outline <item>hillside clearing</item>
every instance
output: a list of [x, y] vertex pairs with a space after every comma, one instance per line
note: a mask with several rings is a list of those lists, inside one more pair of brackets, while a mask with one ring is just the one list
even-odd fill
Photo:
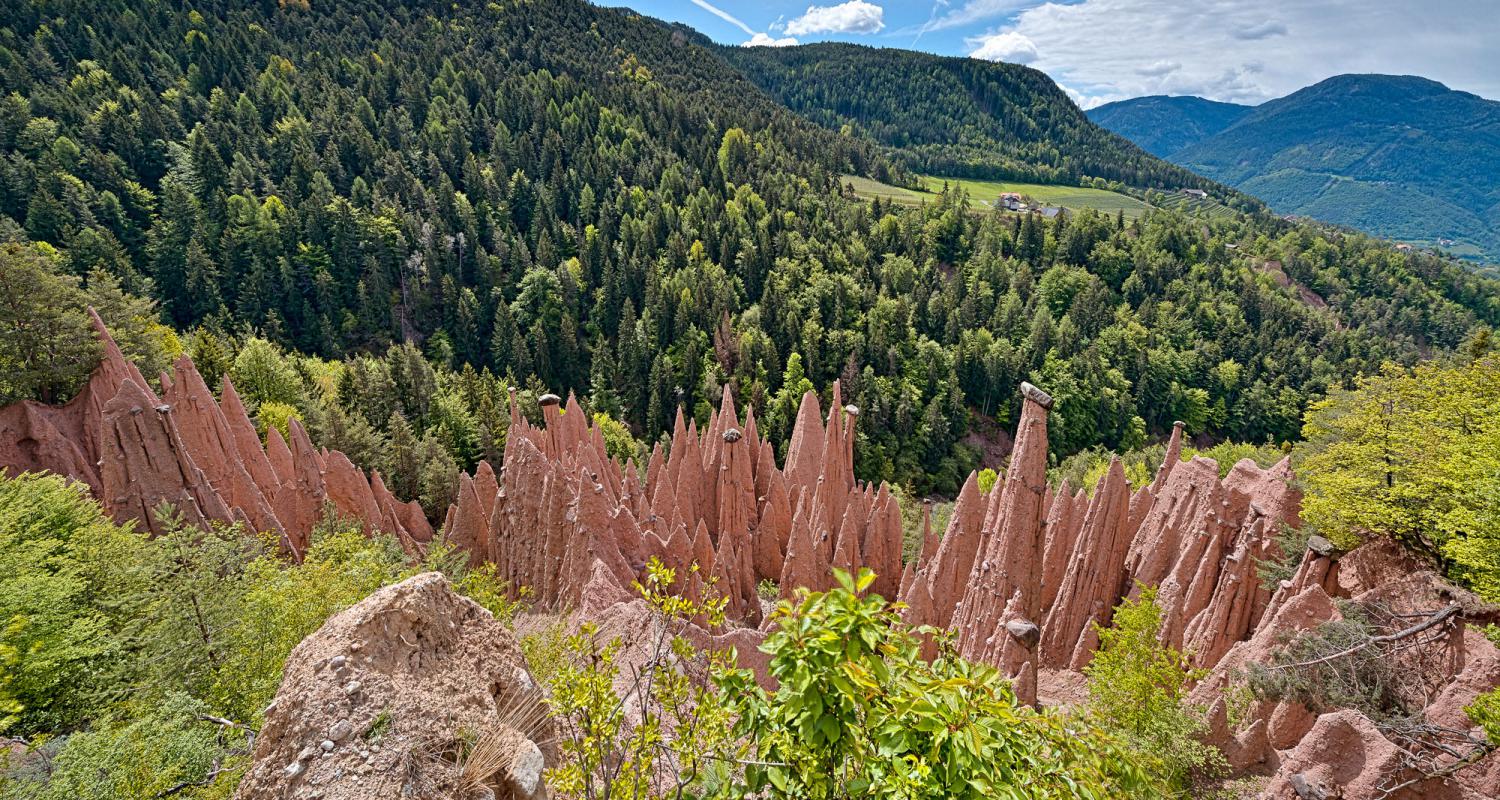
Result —
[[1141, 200], [1111, 191], [1089, 188], [1014, 182], [984, 181], [926, 176], [920, 176], [926, 191], [902, 188], [859, 176], [845, 175], [842, 181], [852, 187], [856, 195], [865, 199], [881, 198], [905, 205], [919, 205], [935, 201], [945, 183], [963, 187], [977, 208], [990, 208], [1002, 193], [1017, 193], [1036, 203], [1062, 207], [1072, 211], [1092, 209], [1111, 214], [1122, 211], [1130, 219], [1141, 216], [1149, 206]]

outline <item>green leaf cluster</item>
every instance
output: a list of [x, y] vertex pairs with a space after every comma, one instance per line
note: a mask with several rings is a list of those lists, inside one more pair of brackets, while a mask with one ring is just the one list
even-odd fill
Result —
[[1303, 433], [1306, 441], [1296, 449], [1298, 472], [1306, 489], [1302, 515], [1306, 523], [1341, 546], [1351, 547], [1371, 537], [1386, 536], [1429, 558], [1491, 601], [1500, 600], [1500, 356], [1489, 354], [1470, 361], [1430, 362], [1406, 369], [1391, 365], [1357, 382], [1353, 389], [1336, 391], [1310, 408]]
[[1207, 782], [1222, 777], [1229, 769], [1221, 752], [1200, 740], [1207, 731], [1205, 710], [1188, 706], [1185, 693], [1192, 682], [1203, 678], [1208, 671], [1193, 669], [1185, 655], [1160, 643], [1163, 621], [1155, 587], [1141, 587], [1136, 598], [1127, 598], [1116, 607], [1109, 627], [1095, 626], [1100, 646], [1085, 670], [1088, 680], [1090, 713], [1105, 727], [1122, 735], [1132, 751], [1161, 775], [1178, 795], [1186, 797]]
[[[899, 609], [877, 595], [863, 594], [875, 577], [866, 569], [857, 577], [838, 572], [839, 587], [827, 593], [805, 593], [778, 606], [774, 627], [763, 646], [779, 688], [767, 692], [742, 670], [719, 677], [749, 750], [741, 793], [788, 798], [1088, 798], [1157, 796], [1162, 786], [1148, 768], [1117, 741], [1083, 718], [1019, 706], [1007, 680], [993, 668], [960, 659], [936, 631], [913, 631], [900, 620]], [[935, 636], [936, 658], [930, 662], [922, 657], [923, 643]]]

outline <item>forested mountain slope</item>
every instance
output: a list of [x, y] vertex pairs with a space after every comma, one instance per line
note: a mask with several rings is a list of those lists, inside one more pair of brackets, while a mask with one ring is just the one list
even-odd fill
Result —
[[[1399, 240], [1437, 246], [1490, 263], [1500, 262], [1500, 133], [1500, 104], [1420, 77], [1344, 74], [1258, 106], [1218, 133], [1163, 154], [1175, 162], [1261, 198], [1279, 212], [1304, 215]], [[1092, 112], [1095, 120], [1149, 148], [1162, 135], [1154, 117], [1143, 127], [1122, 116], [1125, 109], [1105, 107]], [[1118, 105], [1139, 108], [1148, 98]]]
[[[860, 125], [842, 133], [803, 120], [746, 80], [721, 51], [647, 18], [574, 0], [477, 4], [361, 2], [298, 4], [4, 2], [0, 39], [0, 238], [36, 245], [5, 251], [5, 270], [60, 273], [92, 286], [111, 273], [132, 293], [154, 297], [200, 363], [237, 360], [276, 367], [275, 346], [325, 358], [288, 360], [320, 393], [246, 392], [251, 402], [303, 416], [317, 437], [347, 437], [357, 422], [362, 445], [340, 447], [414, 493], [427, 473], [420, 458], [385, 463], [420, 440], [466, 467], [503, 439], [505, 386], [577, 393], [648, 441], [668, 428], [677, 405], [704, 419], [724, 382], [762, 412], [768, 439], [784, 442], [802, 391], [844, 378], [846, 395], [862, 409], [859, 474], [950, 490], [981, 456], [964, 438], [1016, 413], [1018, 383], [1028, 378], [1055, 391], [1053, 451], [1137, 444], [1184, 418], [1194, 432], [1251, 441], [1294, 439], [1306, 401], [1387, 359], [1408, 363], [1500, 320], [1497, 286], [1438, 259], [1250, 214], [1205, 222], [1163, 210], [1133, 223], [1091, 214], [1054, 221], [972, 212], [957, 194], [917, 210], [854, 201], [837, 186], [840, 172], [901, 179]], [[1076, 157], [1037, 143], [1005, 156], [1038, 171], [1175, 185], [1184, 173], [1091, 126], [1039, 72], [982, 80], [993, 102], [1026, 105], [1024, 127], [1076, 131]], [[32, 392], [0, 363], [0, 391], [8, 400]], [[900, 118], [876, 138], [931, 138]], [[1012, 71], [976, 63], [976, 77]]]
[[1101, 105], [1085, 112], [1089, 119], [1104, 128], [1125, 137], [1158, 157], [1168, 158], [1178, 151], [1221, 132], [1251, 111], [1252, 107], [1238, 104], [1217, 102], [1190, 96], [1146, 96]]
[[720, 48], [725, 58], [742, 68], [750, 79], [792, 109], [834, 130], [849, 125], [898, 152], [900, 159], [915, 170], [947, 176], [1019, 180], [1074, 185], [1091, 178], [1151, 188], [1213, 187], [1208, 181], [1149, 155], [1129, 142], [1093, 124], [1049, 77], [1039, 71], [1019, 65], [838, 43], [823, 43], [796, 47]]

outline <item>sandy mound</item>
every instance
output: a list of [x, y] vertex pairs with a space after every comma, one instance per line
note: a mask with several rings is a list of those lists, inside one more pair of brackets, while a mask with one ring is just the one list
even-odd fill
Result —
[[[256, 744], [253, 765], [237, 791], [236, 798], [313, 798], [345, 800], [403, 797], [444, 798], [542, 798], [544, 754], [535, 742], [551, 739], [540, 716], [540, 695], [512, 633], [477, 604], [455, 593], [440, 573], [426, 573], [382, 589], [334, 617], [296, 647], [287, 662], [284, 678]], [[474, 742], [480, 742], [490, 769], [478, 769], [480, 759], [468, 757]]]

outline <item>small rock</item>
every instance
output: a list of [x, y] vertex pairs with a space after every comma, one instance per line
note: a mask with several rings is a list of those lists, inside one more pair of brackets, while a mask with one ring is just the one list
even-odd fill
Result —
[[360, 692], [362, 685], [359, 681], [350, 681], [344, 688], [345, 693], [348, 695], [354, 695]]
[[300, 761], [294, 761], [286, 766], [283, 770], [283, 774], [289, 779], [294, 779], [300, 776], [305, 770], [304, 764]]
[[1319, 535], [1314, 535], [1309, 537], [1307, 544], [1309, 549], [1321, 556], [1327, 557], [1332, 555], [1336, 551], [1336, 547], [1331, 541], [1324, 537]]
[[505, 771], [504, 776], [506, 782], [512, 790], [513, 796], [521, 800], [540, 800], [547, 795], [542, 780], [545, 761], [543, 754], [535, 743], [529, 740], [523, 740], [519, 746], [518, 751]]
[[347, 738], [352, 734], [352, 723], [346, 718], [338, 721], [328, 729], [328, 738], [336, 742], [341, 741]]
[[1303, 773], [1296, 773], [1290, 777], [1289, 782], [1294, 791], [1301, 800], [1326, 800], [1326, 794], [1321, 787], [1308, 781]]
[[335, 742], [329, 740], [325, 740], [319, 745], [323, 752], [327, 753], [332, 751], [336, 746]]
[[1010, 635], [1028, 649], [1033, 649], [1039, 640], [1040, 634], [1040, 629], [1035, 623], [1022, 619], [1016, 619], [1005, 623], [1005, 628]]
[[347, 659], [345, 655], [340, 655], [333, 657], [330, 661], [330, 668], [337, 670], [342, 668], [345, 666]]

